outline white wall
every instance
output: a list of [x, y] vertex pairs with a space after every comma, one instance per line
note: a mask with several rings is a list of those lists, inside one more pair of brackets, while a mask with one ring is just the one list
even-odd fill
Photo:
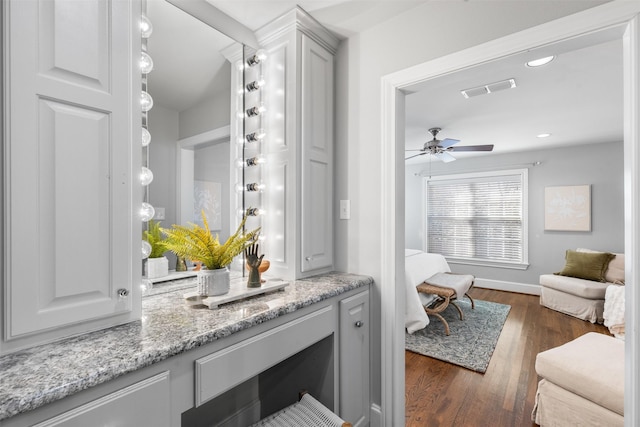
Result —
[[[529, 268], [525, 271], [454, 264], [450, 266], [457, 272], [473, 274], [478, 278], [537, 285], [539, 275], [559, 271], [563, 268], [565, 250], [582, 247], [614, 252], [624, 252], [624, 223], [623, 142], [614, 142], [538, 151], [532, 151], [499, 155], [489, 154], [445, 164], [438, 162], [432, 165], [432, 174], [460, 173], [477, 170], [504, 169], [510, 165], [541, 162], [539, 166], [529, 167]], [[592, 232], [544, 231], [544, 189], [548, 186], [591, 184]], [[424, 229], [424, 216], [422, 210], [422, 178], [416, 177], [414, 173], [428, 170], [427, 164], [406, 169], [406, 242], [412, 241], [415, 248], [422, 249], [424, 234], [420, 235], [413, 230]]]
[[221, 207], [221, 230], [213, 230], [214, 234], [218, 234], [221, 242], [226, 241], [230, 234], [230, 210], [228, 205], [230, 198], [230, 191], [231, 187], [230, 178], [230, 166], [229, 162], [230, 152], [230, 144], [229, 141], [203, 147], [199, 147], [195, 150], [194, 157], [194, 179], [221, 183], [221, 200], [223, 204]]
[[[351, 218], [346, 225], [341, 223], [336, 228], [336, 253], [343, 256], [336, 258], [336, 267], [340, 270], [371, 275], [379, 287], [373, 290], [372, 313], [380, 313], [379, 289], [382, 263], [389, 260], [381, 260], [381, 243], [380, 234], [382, 230], [380, 201], [381, 175], [381, 78], [385, 75], [564, 16], [604, 3], [600, 1], [522, 1], [465, 2], [431, 1], [348, 39], [342, 43], [337, 56], [337, 85], [336, 102], [338, 116], [336, 120], [336, 196], [351, 199]], [[380, 346], [380, 319], [372, 319], [372, 349]], [[375, 373], [372, 377], [372, 399], [380, 403], [380, 377]], [[380, 372], [380, 356], [374, 350], [372, 361], [372, 372]]]
[[149, 202], [155, 207], [165, 207], [165, 218], [162, 222], [162, 227], [169, 227], [176, 222], [176, 146], [178, 139], [178, 112], [157, 104], [149, 111], [149, 128], [152, 138], [149, 148], [149, 167], [154, 175], [154, 179], [150, 186], [150, 193]]
[[208, 90], [210, 94], [195, 105], [179, 113], [179, 137], [182, 139], [226, 126], [230, 125], [231, 79], [231, 65], [228, 61], [219, 71], [216, 75], [214, 81], [217, 86]]

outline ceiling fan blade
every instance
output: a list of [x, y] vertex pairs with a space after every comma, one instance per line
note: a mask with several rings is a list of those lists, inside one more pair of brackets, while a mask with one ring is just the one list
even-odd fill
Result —
[[451, 162], [456, 160], [456, 158], [448, 153], [446, 152], [441, 152], [443, 153], [438, 153], [434, 154], [434, 156], [445, 163]]
[[439, 144], [438, 145], [443, 148], [447, 148], [452, 146], [457, 143], [461, 141], [459, 140], [447, 138], [441, 140]]
[[492, 151], [494, 146], [493, 144], [488, 144], [490, 145], [485, 145], [465, 146], [461, 146], [453, 147], [452, 146], [451, 151], [461, 152], [480, 151]]
[[426, 152], [423, 152], [409, 157], [407, 158], [404, 159], [406, 160], [419, 156], [426, 154]]

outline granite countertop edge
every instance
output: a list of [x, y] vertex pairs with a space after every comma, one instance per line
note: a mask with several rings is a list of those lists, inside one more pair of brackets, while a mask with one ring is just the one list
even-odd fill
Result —
[[[0, 381], [3, 385], [0, 391], [0, 421], [56, 401], [101, 384], [227, 337], [242, 331], [363, 286], [373, 285], [372, 277], [345, 273], [330, 273], [292, 281], [288, 287], [303, 295], [293, 298], [285, 303], [237, 321], [214, 326], [210, 329], [196, 335], [187, 335], [178, 342], [171, 343], [167, 346], [160, 345], [148, 350], [130, 351], [124, 350], [125, 354], [118, 357], [109, 358], [109, 363], [105, 365], [96, 360], [93, 370], [88, 362], [88, 371], [65, 373], [63, 368], [56, 365], [56, 361], [69, 362], [64, 366], [76, 367], [61, 354], [61, 348], [67, 346], [82, 347], [92, 343], [99, 345], [103, 335], [113, 335], [109, 342], [118, 341], [118, 335], [126, 335], [130, 330], [143, 336], [146, 328], [140, 320], [43, 345], [0, 356]], [[322, 288], [309, 293], [304, 292], [305, 288], [314, 287], [320, 283], [325, 284], [326, 289]], [[73, 351], [63, 351], [71, 359], [75, 353], [87, 357], [80, 349]], [[250, 303], [258, 303], [268, 296], [252, 297]], [[207, 313], [215, 314], [214, 310], [205, 309], [201, 312], [205, 317]], [[41, 366], [47, 359], [52, 359], [48, 366]], [[42, 377], [42, 370], [52, 369]], [[80, 365], [84, 362], [72, 360]], [[173, 294], [183, 294], [179, 291]], [[58, 374], [55, 370], [63, 371]]]

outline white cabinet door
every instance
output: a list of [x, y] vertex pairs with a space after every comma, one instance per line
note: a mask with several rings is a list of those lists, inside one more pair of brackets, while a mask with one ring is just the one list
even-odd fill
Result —
[[6, 235], [4, 243], [6, 288], [5, 311], [5, 339], [10, 340], [90, 320], [118, 316], [121, 324], [131, 314], [133, 305], [133, 283], [140, 270], [140, 222], [135, 213], [140, 202], [140, 184], [133, 179], [140, 166], [140, 141], [139, 72], [134, 58], [139, 56], [140, 34], [136, 24], [140, 13], [140, 2], [94, 0], [74, 1], [12, 1], [3, 2], [3, 29], [7, 36], [3, 47], [5, 82], [4, 103], [5, 172], [3, 209]]
[[369, 322], [369, 290], [340, 301], [340, 335], [339, 344], [340, 378], [339, 382], [340, 416], [355, 427], [368, 425], [369, 421], [370, 388], [369, 379], [369, 335], [370, 331]]
[[140, 426], [171, 427], [171, 410], [170, 375], [168, 371], [156, 375], [79, 407], [36, 425], [33, 427], [76, 427], [99, 426]]
[[333, 94], [334, 90], [333, 75], [333, 55], [306, 35], [302, 35], [302, 130], [302, 200], [301, 247], [302, 253], [301, 272], [323, 269], [331, 269], [333, 265], [333, 111]]

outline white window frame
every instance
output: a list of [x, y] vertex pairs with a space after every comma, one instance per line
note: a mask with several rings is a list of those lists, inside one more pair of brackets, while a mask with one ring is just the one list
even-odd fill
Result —
[[528, 169], [517, 169], [499, 170], [487, 172], [477, 172], [441, 175], [425, 178], [423, 182], [423, 216], [425, 233], [424, 246], [424, 252], [428, 251], [429, 232], [427, 212], [428, 212], [428, 182], [437, 180], [472, 179], [477, 178], [496, 177], [508, 175], [520, 175], [522, 186], [522, 233], [523, 237], [522, 242], [522, 258], [521, 262], [495, 261], [477, 258], [467, 258], [446, 256], [446, 258], [449, 263], [510, 269], [525, 270], [529, 267], [528, 256], [528, 193]]

